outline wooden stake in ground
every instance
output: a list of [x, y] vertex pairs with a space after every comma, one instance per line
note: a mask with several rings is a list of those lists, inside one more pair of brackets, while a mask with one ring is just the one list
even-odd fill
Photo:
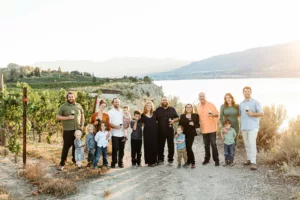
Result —
[[[4, 118], [3, 117], [3, 122], [0, 126], [3, 126], [1, 127], [0, 128], [2, 133], [1, 136], [1, 142], [2, 146], [6, 146], [6, 134], [4, 130]], [[3, 72], [0, 76], [0, 94], [1, 92], [4, 96], [3, 92], [4, 94], [4, 77]], [[2, 109], [4, 109], [3, 107]], [[2, 127], [3, 129], [1, 129]]]
[[23, 90], [23, 163], [25, 166], [26, 162], [26, 142], [27, 132], [26, 128], [27, 120], [27, 87], [24, 87]]
[[96, 95], [95, 98], [93, 110], [93, 113], [97, 112], [96, 111], [97, 102], [98, 98], [98, 95]]

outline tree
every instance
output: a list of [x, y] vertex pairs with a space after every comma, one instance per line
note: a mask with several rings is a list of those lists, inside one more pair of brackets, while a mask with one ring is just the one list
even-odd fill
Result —
[[62, 71], [60, 66], [59, 65], [58, 72], [59, 73], [60, 73], [61, 75]]
[[152, 83], [152, 79], [148, 76], [145, 76], [143, 79], [144, 82], [147, 83]]
[[19, 78], [20, 74], [17, 69], [13, 68], [10, 70], [10, 80], [13, 81], [17, 80]]
[[94, 84], [97, 80], [95, 76], [94, 77], [94, 73], [93, 76], [92, 81]]
[[34, 71], [34, 76], [39, 77], [41, 76], [40, 68], [36, 67]]

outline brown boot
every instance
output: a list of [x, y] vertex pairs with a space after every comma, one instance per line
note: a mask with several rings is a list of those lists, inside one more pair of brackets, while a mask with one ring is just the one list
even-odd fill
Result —
[[257, 165], [255, 164], [251, 164], [251, 168], [249, 169], [253, 170], [257, 170]]
[[251, 164], [250, 160], [248, 160], [242, 164], [244, 165], [248, 166], [246, 165], [251, 165]]

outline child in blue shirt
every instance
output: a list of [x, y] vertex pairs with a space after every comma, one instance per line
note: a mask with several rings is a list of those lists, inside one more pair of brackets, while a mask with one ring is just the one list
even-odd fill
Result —
[[186, 168], [188, 167], [187, 160], [187, 154], [185, 140], [185, 135], [183, 133], [183, 126], [179, 125], [177, 128], [177, 133], [174, 138], [174, 142], [176, 145], [177, 152], [178, 158], [178, 169], [181, 168], [181, 161], [183, 157], [185, 164], [182, 166]]
[[95, 132], [96, 130], [94, 125], [90, 124], [88, 124], [86, 128], [86, 134], [87, 132], [86, 139], [86, 148], [88, 152], [88, 157], [87, 159], [88, 163], [88, 167], [91, 167], [92, 164], [94, 159], [96, 145], [95, 138]]
[[237, 134], [236, 133], [235, 129], [231, 128], [231, 121], [228, 119], [226, 119], [224, 123], [224, 128], [223, 128], [221, 136], [224, 140], [224, 147], [225, 165], [223, 166], [229, 166], [227, 165], [233, 166], [234, 164], [234, 160], [235, 142], [235, 138]]

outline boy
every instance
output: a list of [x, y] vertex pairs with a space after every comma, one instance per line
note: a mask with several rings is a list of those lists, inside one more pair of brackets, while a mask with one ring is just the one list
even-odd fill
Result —
[[174, 138], [174, 143], [176, 144], [178, 159], [178, 169], [181, 168], [181, 163], [182, 157], [183, 157], [185, 164], [182, 166], [186, 168], [188, 167], [187, 160], [187, 154], [185, 140], [185, 135], [183, 133], [183, 126], [179, 125], [177, 128], [177, 133], [175, 137]]
[[233, 166], [234, 164], [234, 157], [235, 143], [236, 131], [232, 128], [231, 127], [231, 121], [227, 119], [226, 119], [224, 123], [224, 127], [221, 134], [222, 139], [224, 139], [224, 146], [225, 162], [224, 166], [229, 166], [227, 165]]
[[142, 125], [140, 120], [141, 116], [141, 113], [138, 111], [134, 111], [134, 118], [131, 122], [130, 125], [132, 129], [131, 138], [131, 152], [132, 164], [133, 168], [136, 168], [141, 166], [141, 156], [142, 138]]
[[94, 157], [96, 145], [95, 138], [95, 130], [96, 130], [94, 126], [95, 125], [89, 124], [88, 124], [86, 128], [86, 134], [87, 132], [86, 139], [86, 148], [88, 152], [88, 159], [87, 157], [88, 163], [88, 167], [91, 167], [92, 165], [93, 160], [94, 162]]

